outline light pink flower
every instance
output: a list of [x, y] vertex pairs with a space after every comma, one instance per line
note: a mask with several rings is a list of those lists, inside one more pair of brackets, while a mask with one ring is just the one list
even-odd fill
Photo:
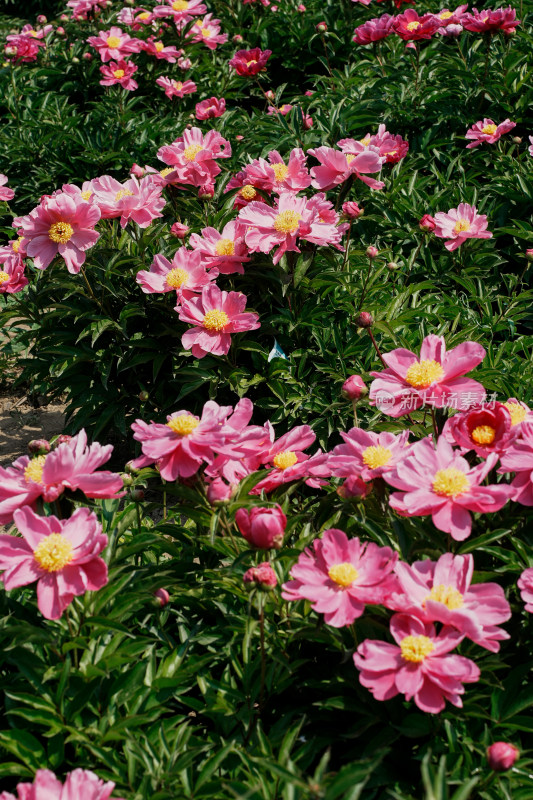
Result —
[[105, 64], [100, 67], [100, 72], [104, 75], [104, 80], [99, 81], [101, 85], [108, 86], [118, 84], [124, 89], [128, 91], [136, 90], [138, 86], [137, 82], [131, 77], [139, 68], [131, 62], [122, 60], [118, 62], [111, 61], [108, 65]]
[[477, 122], [471, 127], [467, 131], [464, 137], [473, 141], [466, 145], [467, 149], [471, 149], [483, 143], [488, 143], [493, 144], [499, 140], [504, 134], [516, 127], [516, 123], [512, 122], [508, 119], [498, 124], [494, 123], [493, 120], [487, 118]]
[[151, 422], [149, 424], [139, 419], [131, 426], [135, 439], [141, 443], [143, 455], [134, 460], [131, 464], [137, 469], [156, 463], [162, 478], [168, 481], [174, 481], [178, 478], [188, 478], [195, 474], [204, 463], [209, 464], [213, 462], [216, 451], [223, 447], [225, 436], [222, 427], [232, 408], [220, 406], [213, 401], [208, 401], [205, 405], [200, 419], [185, 410], [179, 410], [168, 416], [165, 424]]
[[476, 207], [462, 202], [456, 209], [450, 209], [448, 213], [440, 212], [435, 214], [436, 227], [433, 234], [438, 237], [447, 239], [445, 246], [449, 251], [453, 251], [470, 238], [476, 238], [487, 239], [492, 237], [492, 233], [486, 230], [488, 224], [486, 216], [477, 214]]
[[401, 693], [409, 700], [413, 699], [420, 709], [428, 713], [438, 713], [444, 709], [446, 700], [458, 707], [462, 707], [463, 683], [477, 682], [480, 676], [480, 670], [474, 662], [464, 657], [450, 653], [463, 638], [463, 634], [445, 625], [437, 635], [433, 625], [403, 614], [396, 614], [391, 618], [390, 629], [396, 645], [376, 640], [365, 640], [358, 648], [354, 658], [355, 665], [360, 671], [359, 679], [362, 685], [369, 689], [376, 700], [387, 700]]
[[425, 338], [421, 346], [420, 359], [414, 353], [401, 347], [383, 355], [387, 368], [381, 372], [369, 373], [375, 378], [370, 387], [370, 402], [392, 417], [399, 417], [423, 406], [468, 408], [485, 400], [485, 389], [479, 382], [463, 376], [481, 362], [486, 354], [484, 348], [476, 342], [467, 341], [447, 352], [444, 338], [431, 334]]
[[[377, 134], [367, 134], [363, 139], [359, 140], [359, 144], [364, 146], [365, 149], [372, 148], [377, 148], [380, 156], [385, 158], [386, 163], [397, 163], [405, 157], [409, 149], [409, 143], [399, 135], [388, 132], [384, 124], [379, 124]], [[342, 149], [343, 143], [351, 144], [353, 140], [348, 139], [339, 141], [338, 144]]]
[[8, 183], [8, 178], [5, 174], [0, 174], [0, 201], [4, 201], [9, 202], [15, 196], [15, 191], [5, 185]]
[[122, 29], [118, 27], [113, 26], [107, 31], [100, 31], [98, 36], [92, 36], [87, 39], [87, 43], [96, 48], [103, 62], [123, 60], [133, 53], [141, 51], [142, 41], [131, 37], [127, 33], [123, 33]]
[[231, 484], [235, 485], [246, 476], [259, 469], [261, 462], [261, 456], [265, 449], [270, 446], [271, 427], [249, 425], [253, 411], [253, 404], [247, 398], [243, 398], [237, 404], [233, 412], [226, 421], [223, 428], [224, 438], [224, 444], [216, 458], [205, 470], [206, 475], [218, 479], [223, 478]]
[[259, 494], [263, 491], [269, 492], [281, 485], [290, 482], [304, 479], [305, 483], [313, 488], [318, 488], [324, 484], [323, 478], [331, 476], [331, 472], [327, 463], [328, 455], [319, 451], [311, 457], [304, 451], [315, 441], [316, 437], [309, 425], [301, 425], [289, 431], [274, 442], [274, 429], [270, 426], [271, 443], [267, 444], [259, 456], [258, 463], [273, 468], [267, 476], [263, 479], [251, 490], [250, 494]]
[[216, 285], [212, 284], [203, 288], [202, 295], [188, 300], [184, 298], [179, 313], [179, 319], [195, 326], [191, 329], [185, 332], [182, 337], [182, 344], [185, 349], [190, 350], [195, 357], [202, 358], [208, 353], [215, 355], [225, 355], [229, 350], [231, 343], [231, 334], [248, 330], [254, 330], [260, 327], [258, 314], [245, 312], [247, 296], [239, 292], [229, 292], [221, 291]]
[[319, 161], [320, 165], [311, 169], [310, 173], [313, 179], [312, 186], [317, 189], [327, 190], [342, 183], [352, 176], [356, 177], [374, 189], [383, 189], [384, 183], [367, 176], [368, 173], [376, 173], [380, 171], [385, 158], [380, 155], [377, 148], [365, 147], [354, 140], [343, 140], [353, 142], [351, 152], [347, 149], [343, 151], [324, 146], [307, 151]]
[[38, 269], [45, 270], [57, 255], [64, 259], [69, 272], [73, 274], [78, 273], [86, 258], [85, 251], [93, 247], [100, 236], [94, 229], [101, 216], [97, 206], [82, 199], [81, 195], [59, 192], [52, 196], [44, 196], [40, 204], [29, 215], [15, 219], [12, 224], [21, 228], [27, 253]]
[[399, 593], [388, 599], [387, 607], [413, 615], [425, 622], [438, 622], [453, 627], [481, 646], [493, 652], [499, 652], [499, 642], [511, 637], [497, 625], [511, 618], [511, 610], [501, 587], [494, 583], [478, 583], [471, 585], [474, 568], [472, 555], [456, 555], [445, 553], [435, 562], [429, 560], [417, 561], [410, 565], [400, 561], [396, 564], [395, 571], [399, 584]]
[[533, 568], [528, 568], [522, 572], [517, 584], [521, 592], [521, 597], [525, 604], [525, 610], [528, 612], [533, 613]]
[[[244, 169], [244, 175], [238, 173], [243, 181], [240, 185], [250, 184], [263, 190], [268, 193], [275, 192], [279, 194], [285, 192], [296, 192], [310, 187], [311, 179], [306, 164], [307, 159], [303, 151], [299, 148], [295, 148], [291, 152], [286, 163], [277, 150], [268, 152], [268, 161], [261, 158], [254, 161]], [[235, 187], [230, 180], [226, 191]]]
[[515, 476], [511, 483], [511, 488], [513, 492], [512, 500], [526, 506], [533, 506], [533, 421], [526, 419], [519, 425], [519, 438], [514, 441], [501, 456], [501, 468], [497, 471], [501, 473], [516, 472]]
[[186, 39], [190, 38], [193, 43], [203, 43], [208, 49], [215, 50], [218, 44], [224, 44], [228, 38], [228, 34], [220, 34], [220, 19], [212, 19], [212, 14], [208, 14], [201, 20], [196, 20], [186, 35]]
[[202, 261], [201, 254], [197, 251], [181, 247], [176, 252], [171, 262], [161, 254], [155, 255], [149, 271], [142, 270], [137, 273], [136, 280], [144, 293], [163, 293], [175, 291], [178, 303], [184, 298], [189, 299], [202, 292], [203, 287], [207, 285], [218, 276], [218, 269], [213, 269], [207, 274], [206, 266]]
[[504, 453], [518, 433], [518, 428], [512, 429], [511, 413], [503, 403], [481, 404], [476, 408], [453, 415], [446, 423], [443, 430], [443, 434], [451, 444], [459, 445], [463, 453], [473, 450], [480, 456], [484, 458], [491, 452]]
[[173, 17], [175, 23], [188, 21], [194, 16], [204, 14], [207, 10], [205, 5], [199, 0], [166, 0], [165, 4], [155, 6], [154, 11], [154, 16], [159, 17]]
[[408, 441], [410, 431], [405, 431], [397, 435], [387, 432], [377, 433], [354, 427], [348, 433], [340, 432], [345, 444], [336, 446], [329, 456], [328, 463], [333, 475], [339, 477], [347, 477], [354, 476], [361, 477], [365, 482], [381, 476], [395, 468], [396, 464], [408, 454], [409, 450]]
[[200, 254], [205, 267], [209, 269], [216, 268], [221, 274], [244, 273], [243, 263], [250, 261], [249, 251], [244, 238], [244, 229], [240, 227], [236, 220], [232, 220], [224, 226], [222, 233], [210, 227], [202, 229], [202, 236], [193, 233], [190, 238], [190, 244], [193, 249]]
[[211, 97], [196, 104], [195, 111], [195, 115], [198, 120], [203, 120], [222, 116], [226, 110], [226, 102], [224, 98], [217, 99], [216, 97]]
[[21, 256], [14, 252], [8, 247], [0, 249], [0, 294], [8, 293], [6, 294], [16, 293], [22, 290], [28, 284], [28, 280], [24, 274], [25, 265]]
[[282, 598], [289, 601], [309, 600], [314, 611], [324, 614], [325, 623], [334, 627], [342, 627], [351, 624], [363, 614], [365, 604], [381, 604], [388, 594], [391, 584], [392, 572], [398, 556], [388, 547], [379, 547], [373, 542], [362, 543], [358, 538], [349, 539], [342, 530], [332, 529], [325, 531], [321, 539], [314, 539], [313, 550], [306, 548], [290, 571], [292, 580], [282, 586]]
[[[451, 25], [461, 25], [464, 14], [468, 7], [468, 3], [457, 7], [453, 12], [446, 8], [443, 9], [435, 15], [440, 20], [442, 28], [445, 28]], [[438, 33], [441, 33], [440, 28]]]
[[75, 596], [100, 589], [107, 583], [107, 565], [98, 555], [106, 546], [108, 541], [95, 514], [86, 508], [77, 508], [69, 520], [60, 520], [53, 516], [44, 517], [36, 515], [29, 507], [14, 511], [14, 522], [24, 539], [11, 535], [0, 535], [0, 569], [5, 571], [1, 577], [7, 591], [38, 581], [37, 586], [38, 608], [47, 619], [58, 619]]
[[[67, 775], [64, 785], [59, 781], [51, 771], [45, 769], [41, 769], [36, 772], [33, 784], [20, 782], [17, 786], [17, 797], [6, 792], [0, 793], [0, 800], [82, 800], [109, 800], [115, 785], [112, 781], [105, 783], [92, 772], [80, 769], [76, 769]], [[80, 0], [84, 2], [93, 2], [96, 0]], [[69, 5], [73, 5], [76, 0], [72, 0]]]
[[485, 462], [472, 468], [467, 461], [454, 450], [444, 437], [440, 435], [435, 449], [430, 436], [412, 445], [405, 459], [399, 462], [393, 472], [383, 474], [384, 479], [395, 488], [402, 491], [391, 494], [389, 501], [391, 507], [403, 516], [423, 516], [431, 514], [434, 525], [440, 530], [450, 534], [457, 542], [466, 539], [471, 533], [472, 521], [470, 512], [485, 513], [499, 511], [512, 495], [512, 489], [506, 484], [485, 485], [481, 483], [498, 461], [498, 456], [493, 453], [488, 455]]
[[[67, 5], [71, 10], [72, 17], [79, 19], [87, 19], [89, 12], [92, 12], [95, 16], [100, 13], [100, 10], [107, 7], [107, 0], [68, 0]], [[59, 19], [67, 19], [66, 14]]]
[[194, 127], [184, 131], [183, 136], [177, 138], [172, 144], [161, 147], [156, 156], [162, 161], [175, 169], [179, 183], [201, 187], [214, 183], [215, 177], [222, 171], [215, 161], [220, 158], [229, 158], [231, 154], [231, 144], [216, 131], [211, 130], [204, 136], [199, 128]]
[[178, 80], [171, 79], [165, 76], [156, 79], [155, 83], [163, 89], [168, 98], [176, 97], [183, 98], [187, 94], [197, 92], [197, 86], [193, 81], [189, 80], [183, 82]]
[[122, 184], [110, 176], [105, 175], [92, 181], [92, 186], [94, 194], [92, 200], [100, 210], [102, 218], [111, 218], [120, 217], [120, 225], [124, 229], [130, 220], [143, 228], [148, 227], [153, 220], [162, 216], [161, 212], [166, 202], [161, 195], [162, 187], [148, 175], [140, 180], [133, 176]]
[[159, 60], [164, 60], [170, 63], [175, 63], [179, 55], [179, 53], [175, 46], [165, 46], [162, 41], [156, 41], [154, 36], [150, 36], [142, 45], [142, 48], [145, 52]]

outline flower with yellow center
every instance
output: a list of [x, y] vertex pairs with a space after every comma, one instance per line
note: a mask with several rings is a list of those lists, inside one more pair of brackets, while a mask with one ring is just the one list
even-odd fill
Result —
[[150, 13], [148, 12], [142, 12], [142, 13], [138, 15], [136, 19], [139, 20], [143, 21], [149, 19], [150, 17]]
[[166, 277], [166, 282], [168, 286], [174, 289], [178, 289], [182, 287], [188, 281], [189, 273], [185, 269], [181, 268], [172, 268], [168, 273]]
[[406, 373], [406, 382], [418, 389], [428, 387], [434, 383], [443, 379], [445, 373], [441, 364], [434, 360], [420, 360], [412, 363]]
[[340, 587], [347, 588], [351, 586], [358, 577], [358, 570], [349, 562], [344, 562], [339, 564], [336, 564], [329, 568], [328, 573], [329, 578]]
[[120, 189], [116, 194], [115, 198], [115, 202], [119, 202], [121, 200], [125, 197], [129, 196], [133, 196], [134, 193], [131, 190], [127, 189]]
[[415, 636], [410, 635], [403, 638], [400, 644], [401, 655], [404, 660], [414, 663], [418, 663], [423, 662], [426, 657], [432, 653], [435, 648], [434, 644], [429, 637], [422, 635]]
[[409, 23], [408, 22], [407, 26], [407, 30], [412, 31], [416, 30], [420, 27], [421, 23], [418, 21], [413, 21]]
[[348, 165], [352, 164], [351, 163], [355, 158], [356, 157], [355, 154], [346, 154], [346, 160]]
[[74, 556], [73, 548], [71, 543], [66, 537], [59, 533], [51, 533], [43, 538], [33, 553], [35, 560], [41, 569], [50, 572], [57, 572], [61, 570], [73, 560]]
[[154, 46], [157, 53], [161, 52], [164, 48], [164, 44], [161, 42], [156, 42]]
[[189, 4], [188, 0], [175, 0], [172, 4], [172, 9], [175, 11], [184, 11], [188, 9], [189, 5]]
[[251, 185], [244, 185], [240, 191], [241, 196], [248, 201], [252, 200], [256, 197], [257, 193], [255, 188]]
[[201, 32], [203, 37], [206, 38], [210, 38], [212, 34], [212, 32], [208, 29], [203, 29], [202, 27]]
[[453, 467], [437, 470], [432, 483], [432, 488], [435, 493], [442, 496], [455, 497], [467, 491], [470, 487], [470, 483], [466, 474], [462, 471]]
[[27, 482], [31, 481], [37, 483], [41, 484], [46, 457], [46, 455], [41, 455], [34, 458], [29, 462], [24, 471], [24, 477]]
[[294, 210], [285, 210], [277, 215], [274, 221], [274, 227], [276, 231], [286, 234], [294, 234], [298, 229], [299, 225], [299, 221], [301, 218], [301, 214]]
[[81, 196], [84, 201], [89, 201], [93, 193], [92, 191], [88, 190], [81, 192]]
[[19, 237], [17, 238], [19, 239], [13, 240], [12, 239], [11, 244], [12, 250], [16, 253], [18, 253], [20, 249], [21, 244], [23, 240], [23, 236]]
[[115, 36], [109, 36], [106, 41], [107, 46], [111, 49], [115, 49], [121, 46], [121, 40], [119, 37]]
[[515, 402], [507, 402], [502, 404], [508, 409], [511, 416], [511, 425], [514, 426], [523, 422], [526, 418], [528, 414], [528, 410], [523, 406], [519, 403]]
[[164, 178], [174, 171], [174, 168], [172, 167], [168, 167], [160, 171], [160, 175]]
[[196, 419], [193, 415], [185, 414], [175, 417], [166, 423], [166, 424], [173, 432], [182, 436], [190, 435], [200, 424], [200, 420]]
[[392, 451], [380, 445], [376, 446], [369, 446], [363, 451], [362, 458], [365, 465], [370, 469], [375, 469], [384, 466], [389, 463], [392, 457]]
[[427, 595], [426, 600], [430, 599], [430, 600], [444, 604], [448, 609], [453, 610], [461, 608], [464, 603], [462, 594], [453, 586], [440, 584], [439, 585], [433, 586], [429, 594]]
[[48, 235], [50, 240], [56, 243], [66, 244], [70, 240], [74, 233], [73, 227], [68, 223], [60, 220], [59, 222], [53, 223], [49, 229]]
[[115, 78], [120, 79], [124, 77], [125, 73], [126, 72], [122, 69], [118, 69], [114, 71], [113, 74]]
[[183, 87], [183, 82], [174, 80], [172, 83], [173, 83], [173, 88], [177, 91], [181, 91]]
[[186, 161], [191, 162], [195, 160], [196, 156], [199, 152], [203, 150], [202, 145], [198, 144], [193, 144], [184, 149], [183, 154]]
[[481, 131], [483, 134], [492, 135], [497, 132], [497, 127], [498, 126], [493, 123], [491, 124], [484, 125]]
[[472, 440], [478, 444], [483, 445], [487, 445], [492, 444], [495, 438], [496, 434], [496, 430], [492, 426], [488, 425], [480, 425], [473, 429], [470, 435]]
[[217, 255], [222, 256], [229, 256], [234, 255], [235, 249], [235, 244], [233, 240], [225, 238], [221, 238], [215, 245], [215, 251]]
[[229, 316], [222, 310], [214, 309], [207, 312], [204, 317], [202, 324], [207, 330], [219, 332], [223, 330], [229, 323]]
[[288, 166], [281, 162], [279, 163], [275, 163], [271, 165], [272, 168], [275, 174], [276, 182], [279, 183], [285, 181], [289, 173], [289, 169]]
[[0, 270], [0, 285], [2, 285], [10, 280], [10, 278], [9, 274], [2, 270]]
[[367, 136], [361, 140], [359, 140], [360, 144], [361, 144], [365, 147], [366, 147], [370, 144], [371, 138], [370, 136]]
[[246, 62], [247, 66], [251, 66], [251, 65], [259, 63], [256, 61], [258, 60], [251, 59]]
[[467, 219], [461, 218], [456, 223], [453, 229], [454, 234], [459, 234], [463, 232], [466, 232], [470, 230], [471, 224]]
[[449, 11], [443, 11], [442, 13], [438, 15], [441, 20], [446, 20], [453, 16], [453, 13]]
[[276, 469], [284, 470], [295, 465], [298, 461], [296, 453], [292, 451], [282, 451], [276, 455], [273, 459], [273, 464]]

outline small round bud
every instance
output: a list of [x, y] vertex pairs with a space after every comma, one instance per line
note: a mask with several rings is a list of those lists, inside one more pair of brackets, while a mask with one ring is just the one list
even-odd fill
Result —
[[243, 41], [243, 39], [242, 35], [238, 34], [236, 34], [232, 37], [232, 41], [235, 43], [239, 43]]
[[316, 30], [320, 33], [325, 33], [328, 29], [327, 23], [324, 20], [316, 25]]
[[233, 493], [233, 487], [229, 485], [223, 480], [220, 478], [216, 478], [208, 485], [207, 492], [207, 499], [211, 506], [220, 506], [228, 503]]
[[520, 751], [512, 744], [504, 742], [496, 742], [487, 749], [487, 759], [490, 768], [497, 772], [502, 772], [511, 768], [519, 757]]
[[62, 13], [59, 18], [62, 21], [68, 21], [69, 18], [67, 14], [63, 13]]
[[513, 143], [518, 145], [522, 143], [522, 137], [515, 136], [511, 138]]
[[136, 163], [134, 162], [130, 169], [130, 174], [134, 175], [135, 177], [142, 178], [145, 174], [145, 169]]
[[352, 220], [358, 218], [364, 214], [364, 208], [359, 207], [358, 203], [354, 201], [346, 201], [342, 206], [343, 215], [347, 218]]
[[360, 375], [351, 375], [343, 384], [341, 391], [343, 397], [348, 400], [356, 401], [368, 394], [368, 389]]
[[40, 24], [46, 24], [47, 20], [47, 18], [45, 15], [41, 14], [39, 14], [36, 19], [37, 23]]
[[436, 226], [436, 222], [434, 218], [429, 214], [425, 214], [419, 221], [419, 226], [421, 230], [426, 231], [433, 231]]
[[526, 252], [526, 259], [531, 262], [532, 260], [533, 262], [533, 249], [527, 249]]
[[85, 52], [82, 56], [83, 59], [87, 61], [91, 61], [93, 58], [93, 57], [92, 53], [88, 52]]
[[140, 392], [138, 396], [140, 401], [143, 403], [147, 402], [150, 396], [148, 392], [144, 390]]
[[33, 455], [45, 455], [50, 452], [51, 448], [50, 444], [47, 440], [43, 439], [37, 439], [35, 440], [31, 440], [28, 444], [28, 452]]
[[356, 317], [355, 323], [358, 327], [369, 328], [373, 325], [374, 321], [372, 316], [369, 312], [363, 311]]
[[365, 499], [368, 494], [372, 491], [373, 485], [372, 483], [366, 483], [359, 477], [351, 476], [346, 478], [342, 485], [338, 487], [336, 491], [338, 496], [342, 499], [349, 500], [355, 500], [359, 501]]
[[169, 592], [163, 588], [159, 588], [154, 592], [154, 596], [156, 599], [157, 604], [161, 607], [163, 607], [169, 603], [170, 597]]
[[145, 493], [143, 489], [139, 488], [140, 489], [133, 489], [131, 490], [129, 495], [130, 499], [134, 501], [135, 502], [139, 502], [145, 499]]
[[209, 200], [213, 198], [214, 194], [214, 185], [205, 185], [199, 188], [198, 195], [199, 199], [205, 200]]
[[244, 138], [244, 136], [240, 134], [237, 134], [235, 137], [236, 140], [238, 141], [242, 141]]
[[414, 42], [408, 42], [405, 44], [405, 48], [408, 49], [416, 50], [416, 46]]
[[387, 263], [387, 268], [392, 271], [399, 269], [400, 265], [398, 263], [394, 261], [391, 261]]
[[63, 27], [61, 26], [60, 26], [56, 29], [56, 33], [61, 36], [64, 36], [66, 33]]
[[257, 567], [253, 567], [246, 571], [243, 576], [243, 581], [245, 584], [250, 583], [260, 587], [261, 588], [269, 590], [277, 585], [277, 577], [271, 565], [267, 562], [262, 562]]
[[132, 461], [130, 461], [125, 464], [124, 470], [126, 473], [133, 474], [139, 472], [138, 468], [134, 467]]
[[121, 477], [123, 482], [123, 486], [125, 487], [129, 487], [133, 484], [133, 480], [132, 476], [126, 473], [121, 473]]
[[72, 60], [72, 63], [76, 64], [80, 63], [80, 59], [78, 57], [74, 57], [70, 60]]
[[177, 222], [172, 225], [170, 229], [170, 233], [174, 236], [179, 239], [184, 239], [190, 229], [188, 225]]
[[304, 13], [306, 10], [306, 6], [302, 4], [300, 4], [297, 6], [297, 10], [302, 13]]
[[369, 246], [366, 251], [366, 254], [368, 258], [372, 259], [376, 258], [379, 252], [377, 248], [374, 246]]
[[275, 93], [272, 91], [274, 90], [269, 90], [265, 92], [265, 97], [270, 101], [274, 101], [275, 99]]

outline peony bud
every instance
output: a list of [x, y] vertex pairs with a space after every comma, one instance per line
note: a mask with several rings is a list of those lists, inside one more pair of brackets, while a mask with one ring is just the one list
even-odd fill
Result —
[[154, 596], [156, 599], [157, 603], [160, 607], [164, 607], [170, 600], [170, 596], [167, 590], [163, 588], [159, 588], [154, 592]]
[[299, 4], [297, 8], [298, 11], [302, 13], [303, 13], [307, 10], [306, 9], [305, 5], [301, 4]]
[[312, 128], [313, 126], [313, 119], [311, 115], [305, 114], [304, 114], [302, 119], [302, 123], [304, 130], [308, 130]]
[[310, 90], [307, 90], [304, 94], [309, 97], [313, 96], [314, 92]]
[[76, 64], [80, 63], [80, 59], [77, 57], [72, 57], [72, 63]]
[[61, 36], [64, 36], [66, 32], [62, 26], [60, 26], [56, 29], [56, 33]]
[[265, 97], [270, 101], [274, 101], [275, 99], [275, 93], [271, 90], [269, 90], [265, 92]]
[[237, 134], [235, 137], [236, 140], [238, 141], [242, 141], [244, 138], [244, 136], [240, 134]]
[[522, 137], [515, 136], [511, 138], [513, 143], [518, 145], [522, 143]]
[[282, 545], [287, 519], [280, 506], [276, 504], [274, 508], [254, 507], [248, 509], [242, 508], [238, 509], [235, 515], [235, 521], [241, 533], [248, 542], [254, 546], [261, 549], [280, 548]]
[[72, 437], [69, 435], [65, 434], [61, 434], [55, 439], [54, 443], [54, 447], [57, 447], [62, 444], [67, 444], [71, 441]]
[[183, 70], [187, 70], [191, 68], [192, 64], [192, 62], [190, 58], [184, 57], [180, 57], [177, 62], [179, 67]]
[[145, 493], [143, 489], [139, 488], [140, 489], [133, 489], [130, 491], [129, 498], [135, 502], [139, 502], [145, 499]]
[[123, 482], [123, 487], [128, 487], [132, 485], [133, 483], [133, 477], [130, 475], [126, 473], [122, 473], [120, 476]]
[[357, 202], [353, 201], [346, 201], [342, 206], [342, 210], [345, 217], [352, 220], [358, 218], [364, 214], [364, 208], [360, 208]]
[[243, 41], [243, 39], [242, 35], [238, 34], [236, 34], [232, 37], [232, 41], [235, 43], [239, 43]]
[[366, 483], [359, 477], [353, 475], [347, 478], [346, 478], [343, 484], [337, 488], [337, 495], [343, 499], [353, 499], [362, 500], [372, 491], [373, 485], [372, 483]]
[[231, 498], [233, 491], [232, 487], [220, 478], [216, 478], [210, 482], [207, 489], [207, 499], [211, 506], [218, 506], [227, 503]]
[[134, 175], [135, 177], [142, 178], [145, 174], [145, 169], [136, 163], [134, 163], [130, 169], [130, 174]]
[[149, 393], [145, 390], [144, 390], [140, 392], [138, 396], [140, 401], [143, 403], [147, 402], [149, 398]]
[[46, 24], [47, 20], [47, 18], [45, 15], [41, 14], [39, 14], [36, 19], [37, 23], [40, 24]]
[[368, 258], [372, 259], [376, 258], [379, 252], [377, 248], [374, 246], [369, 246], [365, 252]]
[[327, 31], [328, 27], [326, 22], [322, 21], [316, 25], [316, 30], [320, 33], [324, 33]]
[[94, 58], [93, 57], [92, 53], [88, 52], [85, 52], [82, 56], [83, 59], [89, 61], [90, 61]]
[[496, 742], [487, 749], [487, 757], [488, 763], [491, 769], [497, 772], [502, 772], [511, 768], [519, 757], [520, 751], [512, 744], [504, 742]]
[[277, 585], [277, 577], [269, 562], [263, 562], [256, 567], [253, 567], [246, 571], [243, 576], [243, 583], [253, 583], [265, 589], [269, 590]]
[[343, 384], [341, 391], [343, 397], [348, 400], [358, 400], [362, 397], [368, 394], [368, 389], [362, 378], [358, 375], [353, 374]]
[[362, 311], [356, 318], [355, 322], [358, 327], [369, 328], [373, 325], [374, 321], [372, 315], [368, 312]]
[[190, 230], [188, 225], [178, 222], [177, 222], [172, 225], [170, 229], [170, 233], [174, 236], [179, 239], [184, 239], [189, 231]]
[[533, 261], [533, 249], [527, 249], [526, 252], [526, 259], [529, 261]]
[[429, 214], [425, 214], [419, 221], [419, 226], [421, 230], [426, 231], [432, 231], [435, 229], [436, 225], [435, 219]]
[[214, 195], [214, 185], [205, 184], [207, 185], [199, 187], [198, 194], [199, 199], [206, 200], [212, 199]]
[[386, 264], [387, 268], [392, 271], [399, 269], [400, 265], [396, 262], [395, 261], [391, 261]]
[[413, 42], [410, 41], [405, 44], [405, 48], [407, 49], [411, 49], [416, 50], [416, 46], [414, 42]]
[[69, 18], [67, 14], [63, 13], [62, 13], [59, 18], [62, 21], [68, 21]]
[[270, 10], [275, 13], [276, 12], [278, 11], [278, 6], [276, 5], [272, 5]]
[[50, 452], [51, 448], [50, 444], [47, 440], [43, 439], [37, 439], [35, 440], [31, 440], [28, 444], [28, 452], [33, 455], [45, 455]]

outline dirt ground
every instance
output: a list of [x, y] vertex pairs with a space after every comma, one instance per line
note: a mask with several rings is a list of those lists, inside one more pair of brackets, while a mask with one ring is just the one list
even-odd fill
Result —
[[27, 445], [32, 439], [43, 438], [47, 439], [62, 432], [64, 423], [64, 404], [52, 404], [35, 409], [25, 396], [0, 395], [0, 466], [7, 467], [19, 456], [27, 454]]

